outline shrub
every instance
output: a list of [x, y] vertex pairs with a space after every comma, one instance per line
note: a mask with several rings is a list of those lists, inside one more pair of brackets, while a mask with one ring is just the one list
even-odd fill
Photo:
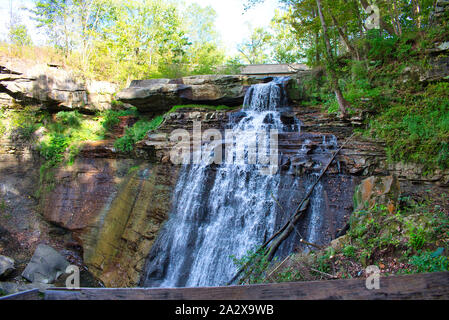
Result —
[[114, 147], [123, 152], [131, 152], [134, 148], [135, 144], [143, 139], [148, 132], [156, 129], [160, 126], [164, 119], [164, 116], [158, 116], [151, 120], [152, 121], [140, 120], [131, 127], [126, 129], [124, 136], [120, 138], [115, 141]]
[[244, 268], [243, 269], [243, 274], [241, 278], [247, 283], [251, 284], [264, 282], [265, 278], [265, 273], [268, 269], [270, 263], [267, 259], [267, 254], [268, 250], [267, 248], [263, 250], [249, 250], [244, 256], [239, 259], [234, 256], [231, 256], [235, 265], [240, 269]]
[[37, 115], [34, 111], [27, 107], [22, 110], [11, 112], [10, 116], [11, 130], [11, 138], [16, 137], [26, 140], [30, 140], [34, 132], [38, 129], [40, 125], [36, 123]]
[[444, 248], [440, 248], [433, 252], [424, 252], [417, 256], [413, 256], [410, 261], [411, 265], [415, 266], [417, 272], [438, 272], [449, 271], [449, 260], [446, 256], [442, 255]]
[[111, 131], [114, 127], [116, 125], [120, 122], [119, 117], [124, 116], [138, 116], [138, 112], [136, 108], [135, 109], [134, 107], [126, 110], [107, 110], [101, 113], [100, 112], [100, 117], [102, 117], [102, 124], [105, 130], [107, 131]]
[[56, 119], [60, 120], [62, 124], [75, 128], [78, 128], [81, 124], [82, 119], [82, 115], [77, 111], [65, 112], [67, 111], [61, 111], [56, 114]]

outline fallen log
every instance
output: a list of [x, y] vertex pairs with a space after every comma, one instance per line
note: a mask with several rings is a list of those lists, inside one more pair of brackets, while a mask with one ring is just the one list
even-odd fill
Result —
[[276, 234], [281, 234], [279, 239], [275, 242], [273, 242], [268, 252], [268, 261], [271, 261], [273, 259], [276, 252], [282, 242], [287, 239], [290, 234], [293, 230], [295, 225], [301, 217], [303, 212], [302, 210], [305, 203], [308, 202], [311, 195], [316, 186], [327, 171], [334, 160], [338, 154], [349, 141], [353, 138], [354, 134], [352, 134], [340, 147], [333, 155], [328, 163], [315, 182], [309, 190], [306, 195], [303, 199], [299, 204], [293, 216], [281, 229], [282, 231]]
[[[334, 160], [338, 154], [349, 141], [353, 138], [355, 134], [352, 134], [340, 147], [333, 155], [323, 171], [321, 173], [318, 178], [309, 190], [306, 195], [301, 202], [300, 202], [291, 219], [283, 226], [256, 251], [256, 254], [266, 249], [267, 246], [276, 238], [280, 235], [280, 240], [278, 240], [271, 245], [268, 251], [268, 261], [271, 261], [280, 245], [290, 234], [301, 217], [303, 212], [307, 210], [302, 210], [303, 208], [307, 209], [308, 202], [311, 195], [314, 189], [318, 183], [327, 171]], [[245, 264], [227, 284], [227, 285], [231, 285], [250, 264], [258, 262], [259, 261], [250, 261]]]

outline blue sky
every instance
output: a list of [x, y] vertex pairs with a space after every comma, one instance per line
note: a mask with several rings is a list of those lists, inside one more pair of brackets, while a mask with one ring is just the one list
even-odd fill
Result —
[[[194, 3], [195, 2], [203, 6], [211, 5], [217, 13], [216, 27], [221, 36], [222, 41], [229, 54], [231, 55], [236, 53], [236, 45], [249, 35], [249, 25], [254, 28], [261, 26], [268, 26], [271, 19], [277, 6], [277, 0], [265, 0], [265, 2], [244, 13], [244, 0], [185, 0], [186, 4]], [[40, 45], [44, 40], [43, 36], [39, 34], [35, 27], [35, 22], [30, 19], [30, 14], [23, 10], [18, 9], [22, 7], [32, 7], [33, 0], [12, 0], [13, 12], [18, 12], [22, 18], [23, 22], [27, 25], [34, 42]], [[5, 40], [7, 36], [7, 26], [9, 22], [9, 14], [10, 0], [0, 0], [0, 16], [4, 17], [0, 23], [0, 40]]]

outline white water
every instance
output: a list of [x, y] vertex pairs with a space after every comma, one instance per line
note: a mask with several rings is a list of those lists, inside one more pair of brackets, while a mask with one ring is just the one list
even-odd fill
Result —
[[[233, 163], [225, 163], [213, 168], [205, 163], [186, 165], [182, 167], [173, 198], [173, 207], [168, 221], [163, 228], [148, 257], [143, 285], [147, 287], [183, 287], [224, 285], [236, 274], [237, 268], [231, 256], [239, 258], [259, 246], [274, 233], [277, 213], [279, 209], [273, 199], [279, 199], [278, 189], [281, 177], [279, 172], [273, 175], [262, 175], [259, 164], [248, 164], [248, 158], [253, 152], [247, 148], [256, 143], [257, 136], [255, 132], [267, 131], [271, 129], [286, 130], [280, 119], [280, 110], [283, 106], [284, 94], [279, 81], [251, 86], [245, 98], [244, 108], [245, 116], [235, 123], [230, 122], [230, 127], [239, 132], [233, 151], [247, 151], [241, 159], [237, 157]], [[309, 240], [314, 241], [320, 225], [321, 191], [322, 187], [320, 183], [314, 193], [318, 195], [312, 201], [311, 231], [308, 235]], [[292, 129], [299, 131], [299, 124], [295, 124]]]

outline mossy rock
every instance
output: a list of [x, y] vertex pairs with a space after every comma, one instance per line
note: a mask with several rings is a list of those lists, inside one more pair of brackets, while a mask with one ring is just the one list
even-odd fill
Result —
[[389, 212], [392, 213], [396, 211], [398, 206], [398, 201], [400, 193], [400, 185], [397, 177], [393, 175], [394, 176], [387, 176], [383, 177], [373, 176], [363, 180], [359, 186], [357, 186], [354, 195], [354, 205], [355, 211], [367, 210], [371, 209], [376, 205], [383, 205], [387, 207]]

